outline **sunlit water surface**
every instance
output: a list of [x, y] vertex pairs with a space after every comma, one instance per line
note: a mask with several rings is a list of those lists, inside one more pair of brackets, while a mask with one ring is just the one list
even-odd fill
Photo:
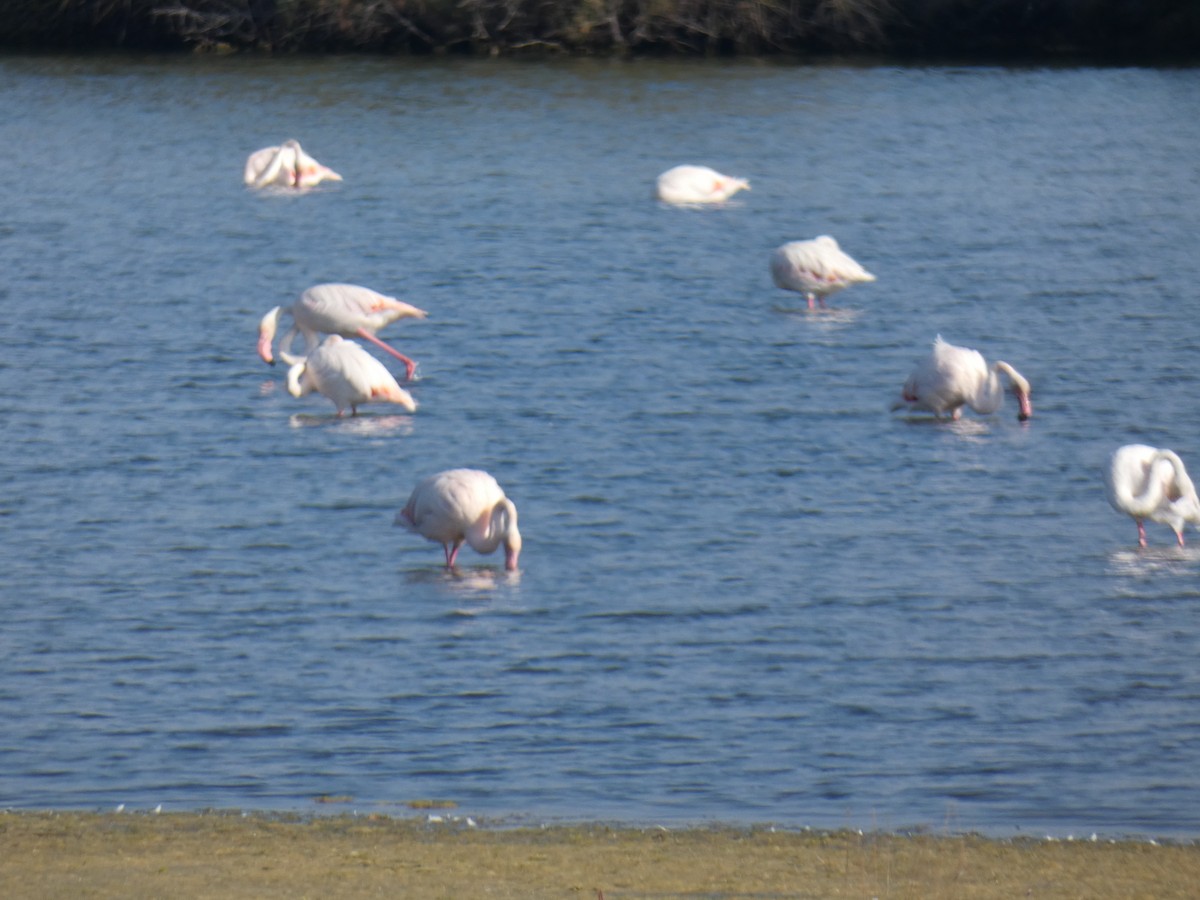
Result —
[[[0, 405], [6, 447], [0, 503], [0, 804], [21, 807], [317, 809], [315, 797], [341, 798], [340, 809], [402, 812], [413, 799], [453, 800], [461, 813], [494, 818], [749, 823], [1200, 835], [1200, 552], [1152, 524], [1150, 549], [1138, 551], [1134, 523], [1107, 507], [1099, 472], [1112, 449], [1131, 440], [1174, 447], [1199, 470], [1200, 70], [805, 67], [718, 63], [8, 58], [0, 61], [0, 143], [7, 167], [0, 219]], [[383, 333], [421, 363], [415, 416], [376, 406], [341, 421], [322, 397], [293, 400], [253, 352], [258, 317], [317, 281], [356, 281], [424, 307], [430, 316]], [[456, 573], [442, 571], [440, 549], [391, 525], [418, 477], [460, 464], [490, 469], [518, 504], [525, 545], [519, 574], [465, 549]], [[996, 416], [936, 424], [888, 412], [906, 374], [937, 334], [1011, 362], [1033, 382], [1034, 419], [1018, 424], [1012, 401]], [[780, 242], [831, 233], [879, 279], [843, 293], [823, 315], [771, 286], [766, 260]], [[301, 195], [254, 195], [240, 184], [246, 154], [293, 136], [346, 181]], [[668, 209], [650, 197], [656, 174], [684, 161], [751, 178], [753, 189], [718, 209]]]

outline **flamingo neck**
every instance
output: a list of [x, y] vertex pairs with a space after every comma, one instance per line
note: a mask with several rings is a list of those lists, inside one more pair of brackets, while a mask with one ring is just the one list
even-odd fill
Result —
[[981, 381], [974, 395], [968, 402], [972, 409], [979, 414], [990, 414], [999, 409], [1003, 402], [1004, 388], [998, 369], [1001, 364], [998, 363], [989, 370], [986, 378]]
[[304, 396], [312, 391], [312, 387], [307, 380], [301, 380], [306, 368], [306, 361], [302, 359], [291, 364], [287, 374], [287, 389], [292, 396], [298, 398]]
[[481, 517], [471, 528], [466, 535], [468, 542], [474, 550], [485, 555], [494, 551], [503, 543], [505, 547], [506, 557], [506, 569], [515, 570], [522, 543], [517, 524], [517, 512], [514, 504], [505, 497], [486, 515]]

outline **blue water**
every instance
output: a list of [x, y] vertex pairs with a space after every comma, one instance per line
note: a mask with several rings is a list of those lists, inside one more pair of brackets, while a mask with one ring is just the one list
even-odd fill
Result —
[[[1182, 551], [1162, 525], [1139, 553], [1134, 524], [1107, 507], [1099, 472], [1112, 449], [1131, 440], [1172, 447], [1200, 469], [1197, 283], [1200, 279], [1200, 70], [822, 67], [729, 63], [41, 58], [0, 58], [0, 142], [7, 169], [0, 215], [0, 415], [7, 449], [0, 464], [0, 805], [25, 808], [318, 809], [317, 796], [351, 798], [335, 807], [405, 814], [412, 799], [453, 800], [464, 814], [502, 819], [752, 823], [1200, 835], [1200, 534]], [[259, 316], [321, 280], [359, 282], [428, 309], [428, 321], [394, 324], [382, 336], [420, 362], [415, 416], [374, 405], [342, 421], [323, 397], [291, 398], [253, 350]], [[441, 570], [441, 549], [391, 525], [418, 478], [460, 464], [491, 470], [518, 505], [525, 545], [519, 574], [464, 548], [456, 574]], [[1018, 424], [1012, 399], [998, 415], [932, 425], [887, 410], [907, 373], [937, 334], [1014, 364], [1033, 383], [1034, 419]], [[879, 280], [841, 293], [823, 315], [772, 286], [766, 263], [777, 244], [829, 232]], [[246, 154], [293, 136], [346, 181], [299, 196], [253, 195], [240, 184]], [[721, 209], [668, 209], [651, 198], [654, 176], [679, 162], [709, 163], [754, 185]]]

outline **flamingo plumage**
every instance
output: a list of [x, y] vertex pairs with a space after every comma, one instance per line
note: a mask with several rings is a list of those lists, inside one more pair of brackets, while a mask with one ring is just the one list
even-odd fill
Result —
[[440, 472], [424, 479], [416, 485], [403, 509], [396, 515], [395, 524], [443, 545], [446, 569], [454, 568], [458, 552], [464, 542], [481, 554], [490, 554], [503, 544], [506, 558], [505, 566], [508, 571], [516, 570], [522, 545], [516, 507], [507, 497], [493, 476], [482, 470], [460, 468]]
[[312, 187], [325, 180], [342, 181], [342, 176], [320, 163], [303, 151], [298, 141], [290, 139], [281, 145], [262, 148], [248, 156], [244, 169], [244, 183], [252, 188], [275, 187], [286, 187], [305, 188]]
[[892, 410], [905, 409], [931, 412], [939, 417], [945, 414], [956, 420], [960, 417], [964, 405], [983, 415], [995, 413], [1003, 403], [1006, 380], [1018, 403], [1018, 419], [1024, 421], [1032, 417], [1031, 390], [1029, 382], [1007, 362], [999, 361], [990, 366], [978, 351], [949, 344], [938, 335], [928, 356], [921, 360], [904, 384], [900, 398], [892, 406]]
[[1179, 547], [1185, 546], [1183, 531], [1185, 523], [1200, 525], [1200, 499], [1181, 459], [1173, 450], [1132, 443], [1115, 450], [1105, 471], [1105, 478], [1108, 500], [1115, 510], [1133, 518], [1137, 525], [1140, 547], [1147, 547], [1144, 523], [1146, 519], [1169, 525], [1175, 533]]
[[750, 183], [745, 179], [724, 175], [709, 167], [693, 165], [681, 165], [670, 169], [658, 176], [656, 183], [656, 194], [659, 200], [667, 203], [684, 205], [722, 202], [742, 190], [750, 190]]
[[778, 288], [799, 292], [806, 296], [809, 309], [813, 309], [817, 301], [825, 309], [825, 297], [857, 283], [875, 282], [876, 277], [843, 251], [833, 237], [822, 235], [814, 239], [788, 242], [775, 249], [770, 260], [770, 269], [774, 283]]
[[425, 318], [428, 313], [412, 305], [358, 285], [331, 283], [309, 287], [290, 308], [275, 307], [262, 317], [259, 328], [258, 353], [266, 363], [274, 364], [272, 346], [280, 318], [286, 312], [292, 315], [293, 325], [280, 342], [279, 355], [289, 366], [299, 359], [290, 354], [290, 346], [297, 332], [304, 334], [308, 353], [319, 343], [320, 334], [336, 334], [346, 338], [357, 337], [372, 343], [406, 364], [406, 380], [412, 381], [417, 366], [411, 359], [376, 337], [375, 333], [386, 325], [403, 318]]
[[287, 382], [289, 393], [298, 398], [314, 392], [322, 394], [335, 404], [339, 418], [347, 407], [356, 416], [358, 405], [369, 402], [393, 402], [413, 413], [418, 406], [411, 395], [400, 386], [384, 366], [359, 345], [338, 335], [330, 335], [312, 352], [292, 364], [288, 371]]

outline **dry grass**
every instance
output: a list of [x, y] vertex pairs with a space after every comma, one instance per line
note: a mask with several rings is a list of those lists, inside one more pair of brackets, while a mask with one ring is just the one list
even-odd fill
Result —
[[0, 896], [16, 898], [264, 897], [559, 898], [922, 898], [928, 900], [975, 898], [1193, 898], [1200, 895], [1200, 846], [1125, 842], [989, 840], [973, 836], [909, 836], [724, 829], [661, 830], [583, 826], [507, 829], [472, 828], [381, 816], [292, 818], [211, 814], [0, 813]]
[[1195, 59], [1200, 35], [1200, 5], [1193, 0], [1157, 0], [1153, 3], [1121, 3], [1090, 0], [831, 0], [0, 0], [0, 45], [71, 48], [114, 47], [223, 51], [250, 50], [273, 52], [502, 53], [537, 51], [580, 53], [805, 54], [837, 52], [962, 53], [1138, 53]]

